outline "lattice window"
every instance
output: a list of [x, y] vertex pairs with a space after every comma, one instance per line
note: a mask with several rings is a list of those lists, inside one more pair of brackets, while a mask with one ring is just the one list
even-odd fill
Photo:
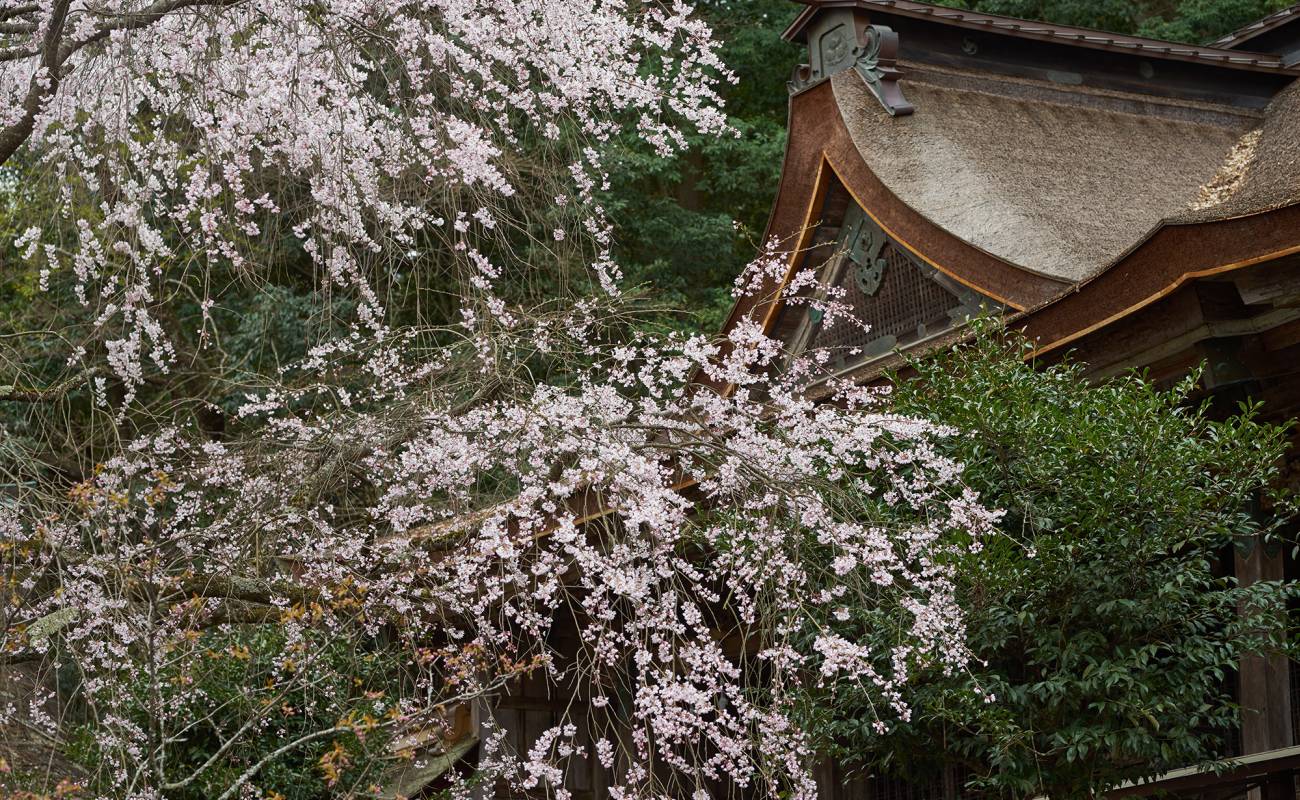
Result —
[[858, 264], [847, 264], [838, 285], [845, 290], [842, 301], [851, 308], [855, 318], [867, 324], [867, 329], [844, 320], [819, 328], [812, 341], [812, 347], [833, 349], [838, 353], [846, 353], [854, 348], [887, 352], [895, 346], [909, 343], [953, 326], [952, 312], [963, 308], [960, 300], [923, 272], [921, 267], [891, 244], [884, 249], [883, 258], [885, 264], [878, 288], [873, 296], [864, 293], [856, 276]]
[[825, 299], [827, 292], [818, 292], [810, 310], [800, 306], [801, 319], [787, 343], [794, 354], [810, 347], [830, 351], [835, 368], [852, 366], [912, 345], [967, 321], [983, 311], [1002, 311], [1000, 304], [956, 282], [921, 260], [893, 240], [855, 204], [850, 203], [830, 249], [831, 253], [819, 270], [819, 280], [824, 286], [837, 287], [841, 294], [831, 300], [848, 306], [853, 320], [824, 320], [816, 301]]

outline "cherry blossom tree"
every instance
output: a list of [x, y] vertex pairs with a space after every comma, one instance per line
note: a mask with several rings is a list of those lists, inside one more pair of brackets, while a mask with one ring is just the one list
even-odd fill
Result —
[[[445, 769], [442, 779], [457, 797], [484, 783], [564, 797], [565, 773], [594, 761], [609, 771], [612, 797], [709, 797], [744, 791], [814, 797], [809, 739], [793, 722], [794, 687], [850, 681], [871, 696], [879, 729], [909, 714], [905, 685], [915, 665], [961, 670], [967, 657], [949, 557], [990, 530], [993, 519], [932, 442], [949, 431], [891, 413], [879, 392], [847, 385], [818, 405], [800, 391], [825, 354], [789, 361], [756, 321], [743, 321], [724, 342], [636, 329], [600, 204], [610, 138], [635, 133], [661, 155], [680, 149], [686, 132], [728, 135], [715, 88], [729, 77], [709, 32], [684, 5], [601, 0], [444, 0], [410, 5], [353, 0], [0, 1], [0, 159], [49, 189], [53, 213], [13, 242], [44, 288], [66, 286], [74, 328], [13, 333], [46, 341], [67, 368], [48, 386], [0, 386], [0, 402], [41, 404], [83, 390], [113, 442], [88, 470], [26, 468], [0, 508], [10, 594], [0, 652], [25, 681], [0, 721], [78, 754], [67, 770], [8, 766], [47, 792], [65, 778], [102, 797], [263, 796], [279, 763], [312, 752], [325, 792], [384, 792], [384, 769], [351, 769], [376, 747], [396, 760], [456, 754], [458, 708], [487, 707], [520, 676], [538, 676], [586, 701], [517, 752], [489, 715], [476, 730], [476, 771]], [[215, 316], [224, 283], [269, 281], [285, 247], [301, 253], [322, 298], [350, 297], [349, 316], [300, 358], [243, 389], [228, 432], [216, 436], [177, 409], [204, 405], [168, 376], [224, 347]], [[815, 622], [855, 605], [878, 608], [886, 649], [838, 637]], [[738, 294], [784, 272], [787, 256], [774, 244], [737, 283]], [[388, 301], [406, 281], [452, 310], [442, 316]], [[223, 669], [245, 676], [240, 697], [216, 697], [208, 676]], [[194, 353], [177, 350], [177, 319], [196, 320]], [[557, 644], [561, 626], [575, 627], [577, 647]]]

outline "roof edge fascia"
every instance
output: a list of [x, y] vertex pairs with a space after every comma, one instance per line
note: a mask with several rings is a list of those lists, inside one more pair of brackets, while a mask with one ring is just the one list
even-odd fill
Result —
[[1039, 22], [1000, 15], [973, 12], [906, 0], [855, 0], [796, 0], [806, 6], [781, 35], [786, 41], [802, 42], [804, 30], [814, 17], [824, 9], [851, 8], [890, 14], [999, 35], [1075, 48], [1132, 54], [1151, 59], [1200, 64], [1207, 66], [1266, 74], [1300, 76], [1300, 64], [1287, 66], [1280, 56], [1193, 45], [1112, 33], [1093, 29]]

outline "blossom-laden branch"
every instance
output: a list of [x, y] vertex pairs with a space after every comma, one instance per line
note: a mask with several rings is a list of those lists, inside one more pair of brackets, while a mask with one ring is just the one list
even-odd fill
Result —
[[[152, 798], [177, 785], [218, 797], [252, 791], [273, 761], [293, 758], [360, 718], [373, 737], [335, 742], [321, 768], [328, 789], [344, 795], [344, 762], [405, 722], [440, 717], [451, 702], [489, 703], [524, 676], [575, 700], [520, 749], [500, 723], [481, 721], [476, 776], [441, 775], [452, 797], [472, 796], [474, 781], [563, 797], [573, 770], [599, 764], [612, 797], [703, 796], [713, 788], [811, 799], [812, 741], [795, 723], [795, 689], [806, 681], [862, 685], [882, 726], [910, 714], [906, 688], [917, 669], [962, 670], [967, 654], [950, 571], [954, 552], [977, 544], [995, 520], [933, 444], [948, 431], [891, 413], [875, 391], [840, 385], [833, 402], [814, 405], [801, 390], [829, 355], [787, 353], [753, 320], [740, 320], [725, 340], [641, 332], [631, 320], [602, 200], [612, 144], [638, 137], [663, 156], [682, 150], [690, 133], [726, 133], [716, 89], [728, 76], [710, 32], [685, 5], [597, 0], [441, 0], [411, 5], [348, 0], [140, 3], [0, 2], [0, 115], [11, 163], [53, 208], [14, 243], [65, 326], [33, 355], [0, 355], [51, 387], [92, 371], [84, 427], [53, 430], [66, 403], [25, 405], [33, 440], [67, 442], [75, 458], [22, 461], [0, 506], [4, 649], [79, 680], [70, 699], [40, 687], [4, 712], [64, 743], [78, 736], [98, 796]], [[247, 354], [223, 344], [223, 302], [286, 272], [305, 277], [313, 292], [302, 315], [324, 331], [283, 364], [232, 369], [218, 394], [208, 373], [172, 374], [205, 362], [248, 364]], [[824, 625], [850, 607], [871, 608], [880, 627], [871, 647]], [[789, 253], [766, 250], [738, 288], [784, 276]], [[774, 300], [836, 303], [801, 274]], [[237, 753], [245, 766], [231, 775], [208, 766]], [[78, 716], [49, 712], [64, 701]]]
[[[487, 310], [504, 309], [491, 284], [503, 276], [518, 245], [501, 241], [520, 229], [518, 201], [526, 194], [543, 192], [566, 209], [547, 224], [555, 231], [549, 251], [594, 245], [588, 263], [604, 291], [615, 292], [619, 272], [610, 255], [609, 228], [596, 197], [604, 183], [602, 145], [630, 126], [660, 154], [674, 153], [684, 145], [683, 129], [724, 130], [714, 87], [727, 77], [707, 28], [690, 17], [690, 8], [573, 0], [521, 3], [498, 0], [467, 8], [451, 0], [428, 4], [281, 2], [246, 0], [129, 0], [85, 6], [66, 0], [12, 8], [14, 31], [0, 36], [0, 164], [21, 151], [49, 166], [63, 185], [62, 200], [81, 214], [72, 226], [33, 226], [16, 240], [22, 254], [41, 266], [43, 281], [71, 271], [77, 297], [109, 337], [111, 369], [132, 400], [150, 359], [165, 370], [177, 357], [159, 319], [168, 273], [187, 254], [206, 268], [229, 264], [255, 276], [263, 267], [247, 253], [249, 241], [295, 239], [329, 283], [358, 293], [361, 325], [372, 332], [384, 326], [384, 312], [370, 267], [386, 249], [406, 255], [431, 246], [458, 265]], [[539, 173], [512, 156], [524, 139], [539, 139], [558, 156], [559, 180], [538, 182]], [[649, 73], [641, 67], [647, 58], [662, 59], [663, 68]]]
[[73, 0], [54, 0], [46, 9], [36, 4], [19, 5], [0, 12], [0, 37], [11, 37], [15, 40], [39, 35], [39, 42], [12, 44], [0, 38], [0, 61], [36, 60], [40, 65], [30, 79], [26, 95], [17, 107], [20, 111], [16, 118], [10, 117], [0, 129], [0, 164], [8, 161], [33, 134], [38, 117], [56, 95], [69, 60], [85, 47], [104, 40], [115, 32], [145, 28], [178, 11], [205, 6], [229, 6], [243, 0], [160, 0], [138, 9], [124, 8], [116, 10], [80, 9], [81, 15], [92, 22], [88, 25], [70, 22]]
[[[2, 119], [4, 125], [0, 129], [0, 165], [8, 160], [32, 135], [37, 117], [58, 90], [62, 65], [59, 53], [72, 0], [54, 0], [43, 21], [44, 30], [42, 35], [37, 22], [9, 23], [11, 30], [0, 33], [27, 34], [40, 34], [38, 46], [33, 48], [8, 46], [0, 48], [0, 60], [36, 59], [37, 65], [28, 81], [27, 91], [20, 101], [13, 105], [17, 113], [11, 112]], [[34, 15], [37, 11], [31, 10], [27, 13]]]
[[[569, 715], [522, 754], [490, 736], [480, 744], [480, 779], [503, 781], [521, 791], [560, 785], [580, 756], [614, 767], [609, 748], [625, 749], [631, 766], [611, 779], [620, 792], [669, 792], [703, 784], [763, 785], [812, 797], [811, 754], [803, 733], [790, 723], [792, 690], [807, 679], [864, 683], [880, 698], [880, 724], [909, 713], [904, 686], [916, 668], [962, 669], [966, 655], [945, 552], [989, 531], [995, 517], [959, 486], [957, 466], [934, 453], [930, 425], [882, 413], [872, 391], [842, 387], [838, 405], [816, 406], [758, 369], [780, 351], [748, 324], [722, 349], [695, 338], [620, 348], [575, 391], [540, 385], [532, 396], [456, 412], [426, 404], [421, 424], [396, 446], [365, 417], [302, 419], [282, 407], [258, 409], [306, 438], [346, 437], [370, 476], [374, 500], [363, 516], [339, 515], [324, 502], [305, 507], [292, 496], [309, 468], [289, 450], [249, 456], [211, 443], [197, 446], [172, 431], [137, 443], [75, 492], [79, 513], [43, 528], [40, 549], [62, 560], [57, 595], [32, 603], [32, 613], [73, 606], [82, 612], [57, 632], [62, 656], [75, 658], [89, 677], [85, 691], [105, 705], [126, 689], [110, 677], [156, 658], [146, 671], [193, 670], [204, 655], [194, 629], [194, 614], [221, 613], [223, 601], [270, 602], [289, 637], [288, 652], [306, 654], [310, 631], [359, 642], [383, 634], [419, 669], [418, 692], [393, 708], [402, 716], [418, 716], [456, 696], [491, 693], [506, 677], [532, 671], [586, 699], [593, 715]], [[852, 604], [878, 608], [898, 638], [885, 652], [846, 640], [814, 622]], [[192, 600], [169, 606], [165, 594], [140, 593], [135, 580], [104, 581], [108, 574], [147, 575], [160, 587], [169, 573]], [[169, 687], [158, 711], [161, 731], [186, 724], [193, 699]], [[415, 549], [404, 531], [442, 523], [455, 545], [433, 551]], [[741, 381], [730, 397], [696, 390], [689, 380], [696, 369]], [[488, 478], [511, 483], [513, 498], [468, 514]], [[553, 643], [563, 620], [579, 621], [578, 649], [570, 652]], [[186, 576], [195, 562], [227, 565], [225, 580]], [[293, 578], [269, 582], [242, 577], [273, 562]], [[573, 497], [600, 497], [594, 513], [575, 519]], [[683, 477], [694, 483], [704, 508], [680, 493]], [[126, 753], [132, 748], [130, 726], [114, 733]], [[578, 731], [589, 731], [593, 750], [583, 751]], [[622, 737], [599, 733], [606, 724], [629, 732]]]

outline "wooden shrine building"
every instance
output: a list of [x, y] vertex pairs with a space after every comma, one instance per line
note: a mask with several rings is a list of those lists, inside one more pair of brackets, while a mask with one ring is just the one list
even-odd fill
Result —
[[[1265, 417], [1281, 421], [1300, 415], [1300, 5], [1278, 12], [1204, 48], [976, 13], [905, 0], [818, 0], [807, 6], [784, 34], [807, 47], [807, 60], [790, 81], [789, 135], [781, 181], [766, 235], [790, 253], [786, 282], [800, 271], [817, 270], [821, 284], [835, 286], [868, 329], [842, 324], [825, 326], [807, 303], [782, 303], [776, 282], [734, 308], [728, 326], [745, 317], [759, 320], [790, 349], [832, 348], [832, 375], [872, 382], [908, 355], [950, 345], [969, 334], [965, 322], [978, 313], [996, 313], [1036, 342], [1035, 358], [1051, 361], [1068, 353], [1098, 378], [1141, 367], [1157, 381], [1176, 379], [1205, 363], [1201, 390], [1230, 409], [1246, 396], [1263, 400]], [[1300, 669], [1283, 659], [1255, 658], [1240, 665], [1237, 694], [1243, 710], [1239, 767], [1217, 776], [1192, 766], [1151, 783], [1117, 790], [1116, 797], [1168, 793], [1189, 797], [1297, 797], [1295, 778], [1300, 767]], [[844, 784], [832, 768], [826, 773], [824, 797], [953, 800], [961, 785], [882, 789], [879, 783]], [[1282, 576], [1286, 558], [1257, 546], [1234, 564], [1241, 581]]]
[[[1176, 374], [1203, 359], [1211, 361], [1213, 387], [1253, 380], [1278, 416], [1289, 417], [1298, 404], [1272, 372], [1287, 365], [1300, 314], [1288, 289], [1300, 269], [1300, 65], [1283, 56], [1186, 46], [971, 13], [905, 0], [834, 0], [807, 7], [785, 34], [808, 45], [809, 63], [792, 79], [786, 162], [768, 231], [792, 252], [790, 270], [832, 268], [870, 334], [809, 330], [803, 306], [780, 307], [769, 291], [733, 310], [730, 322], [757, 312], [775, 336], [820, 347], [852, 346], [862, 352], [842, 358], [839, 371], [868, 379], [890, 362], [889, 353], [951, 339], [980, 307], [999, 309], [1040, 343], [1039, 356], [1072, 350], [1100, 376], [1139, 365], [1159, 376]], [[1300, 49], [1300, 11], [1292, 9], [1269, 31], [1289, 34]]]

